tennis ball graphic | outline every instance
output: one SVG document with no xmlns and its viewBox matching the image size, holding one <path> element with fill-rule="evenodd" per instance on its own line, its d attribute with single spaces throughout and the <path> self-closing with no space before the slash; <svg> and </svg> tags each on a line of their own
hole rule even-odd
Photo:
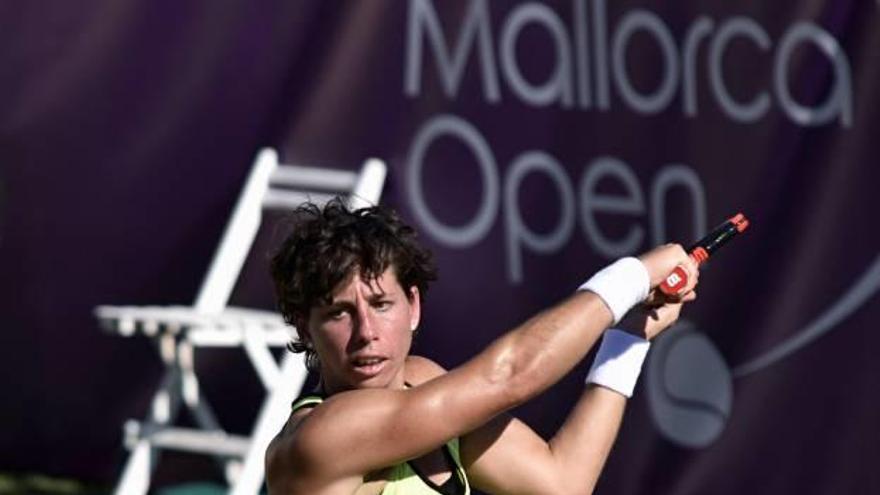
<svg viewBox="0 0 880 495">
<path fill-rule="evenodd" d="M 665 438 L 679 445 L 692 448 L 706 447 L 715 441 L 723 431 L 731 411 L 733 394 L 731 372 L 726 362 L 708 337 L 701 333 L 689 322 L 681 320 L 654 341 L 648 361 L 647 386 L 650 414 L 657 428 Z"/>
</svg>

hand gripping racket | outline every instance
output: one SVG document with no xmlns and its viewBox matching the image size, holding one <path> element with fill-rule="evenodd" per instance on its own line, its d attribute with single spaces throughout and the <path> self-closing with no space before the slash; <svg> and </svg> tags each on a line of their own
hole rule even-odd
<svg viewBox="0 0 880 495">
<path fill-rule="evenodd" d="M 744 232 L 750 223 L 741 212 L 718 226 L 706 236 L 691 246 L 688 250 L 689 256 L 695 261 L 698 266 L 707 260 L 713 254 L 739 233 Z M 675 296 L 688 282 L 687 272 L 680 266 L 674 269 L 661 284 L 660 288 L 663 293 L 670 296 Z"/>
</svg>

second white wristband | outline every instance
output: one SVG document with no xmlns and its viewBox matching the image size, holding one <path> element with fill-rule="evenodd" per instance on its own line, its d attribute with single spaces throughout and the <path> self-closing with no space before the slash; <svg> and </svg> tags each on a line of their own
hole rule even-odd
<svg viewBox="0 0 880 495">
<path fill-rule="evenodd" d="M 650 342 L 624 331 L 615 329 L 609 329 L 604 334 L 594 361 L 586 380 L 587 384 L 594 383 L 618 392 L 627 397 L 631 397 L 642 368 L 643 363 L 650 348 Z"/>
</svg>

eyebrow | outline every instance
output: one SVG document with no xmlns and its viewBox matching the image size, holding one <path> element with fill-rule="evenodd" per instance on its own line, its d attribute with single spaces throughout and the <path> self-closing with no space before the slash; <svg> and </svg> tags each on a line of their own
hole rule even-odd
<svg viewBox="0 0 880 495">
<path fill-rule="evenodd" d="M 365 298 L 368 302 L 372 303 L 377 301 L 391 298 L 391 293 L 387 291 L 381 290 L 383 291 L 369 293 Z M 334 299 L 324 306 L 324 308 L 332 308 L 350 306 L 354 306 L 353 301 L 346 299 Z"/>
<path fill-rule="evenodd" d="M 354 307 L 354 305 L 351 301 L 343 300 L 337 301 L 332 301 L 328 304 L 321 306 L 319 309 L 323 311 L 331 311 L 339 309 L 344 309 Z"/>
<path fill-rule="evenodd" d="M 369 301 L 373 301 L 385 299 L 389 299 L 391 295 L 387 292 L 383 291 L 382 292 L 378 292 L 370 294 L 366 299 Z"/>
</svg>

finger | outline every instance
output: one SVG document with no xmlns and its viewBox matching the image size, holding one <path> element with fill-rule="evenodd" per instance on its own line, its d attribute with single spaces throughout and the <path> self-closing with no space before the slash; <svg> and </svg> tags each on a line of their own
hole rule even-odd
<svg viewBox="0 0 880 495">
<path fill-rule="evenodd" d="M 673 253 L 673 257 L 672 261 L 674 262 L 675 266 L 682 266 L 687 264 L 693 262 L 693 261 L 685 250 L 684 247 L 679 244 L 673 244 L 670 249 Z M 685 268 L 688 272 L 687 268 Z"/>
<path fill-rule="evenodd" d="M 659 289 L 653 289 L 649 294 L 648 298 L 644 301 L 644 305 L 649 308 L 653 308 L 658 307 L 671 302 L 678 302 L 678 296 L 671 296 L 666 294 Z"/>
<path fill-rule="evenodd" d="M 650 279 L 650 287 L 653 288 L 662 283 L 675 267 L 686 261 L 688 258 L 687 254 L 682 246 L 678 244 L 667 244 L 657 247 L 643 254 L 639 258 L 648 270 Z"/>
<path fill-rule="evenodd" d="M 683 260 L 690 259 L 685 249 L 681 244 L 675 243 L 671 243 L 667 245 L 672 249 L 679 259 Z"/>
<path fill-rule="evenodd" d="M 668 306 L 668 314 L 670 318 L 671 322 L 677 320 L 681 312 L 683 307 L 683 303 L 675 303 L 677 304 L 672 304 Z"/>
<path fill-rule="evenodd" d="M 645 302 L 646 305 L 653 308 L 669 304 L 677 304 L 683 302 L 682 299 L 687 292 L 685 288 L 674 294 L 668 294 L 658 289 L 649 294 L 649 298 Z"/>
<path fill-rule="evenodd" d="M 699 269 L 697 263 L 690 259 L 683 266 L 687 274 L 688 278 L 687 282 L 680 293 L 682 296 L 687 293 L 692 291 L 696 286 L 699 280 Z"/>
<path fill-rule="evenodd" d="M 680 314 L 682 307 L 682 303 L 669 303 L 654 310 L 655 322 L 664 328 L 669 326 L 677 320 Z"/>
<path fill-rule="evenodd" d="M 680 302 L 683 296 L 689 292 L 695 287 L 697 272 L 693 270 L 691 265 L 688 263 L 683 263 L 678 266 L 676 271 L 680 277 L 684 279 L 682 284 L 674 294 L 667 294 L 672 301 Z"/>
<path fill-rule="evenodd" d="M 695 290 L 692 290 L 686 294 L 681 298 L 682 302 L 689 302 L 693 301 L 697 298 L 697 294 Z"/>
</svg>

